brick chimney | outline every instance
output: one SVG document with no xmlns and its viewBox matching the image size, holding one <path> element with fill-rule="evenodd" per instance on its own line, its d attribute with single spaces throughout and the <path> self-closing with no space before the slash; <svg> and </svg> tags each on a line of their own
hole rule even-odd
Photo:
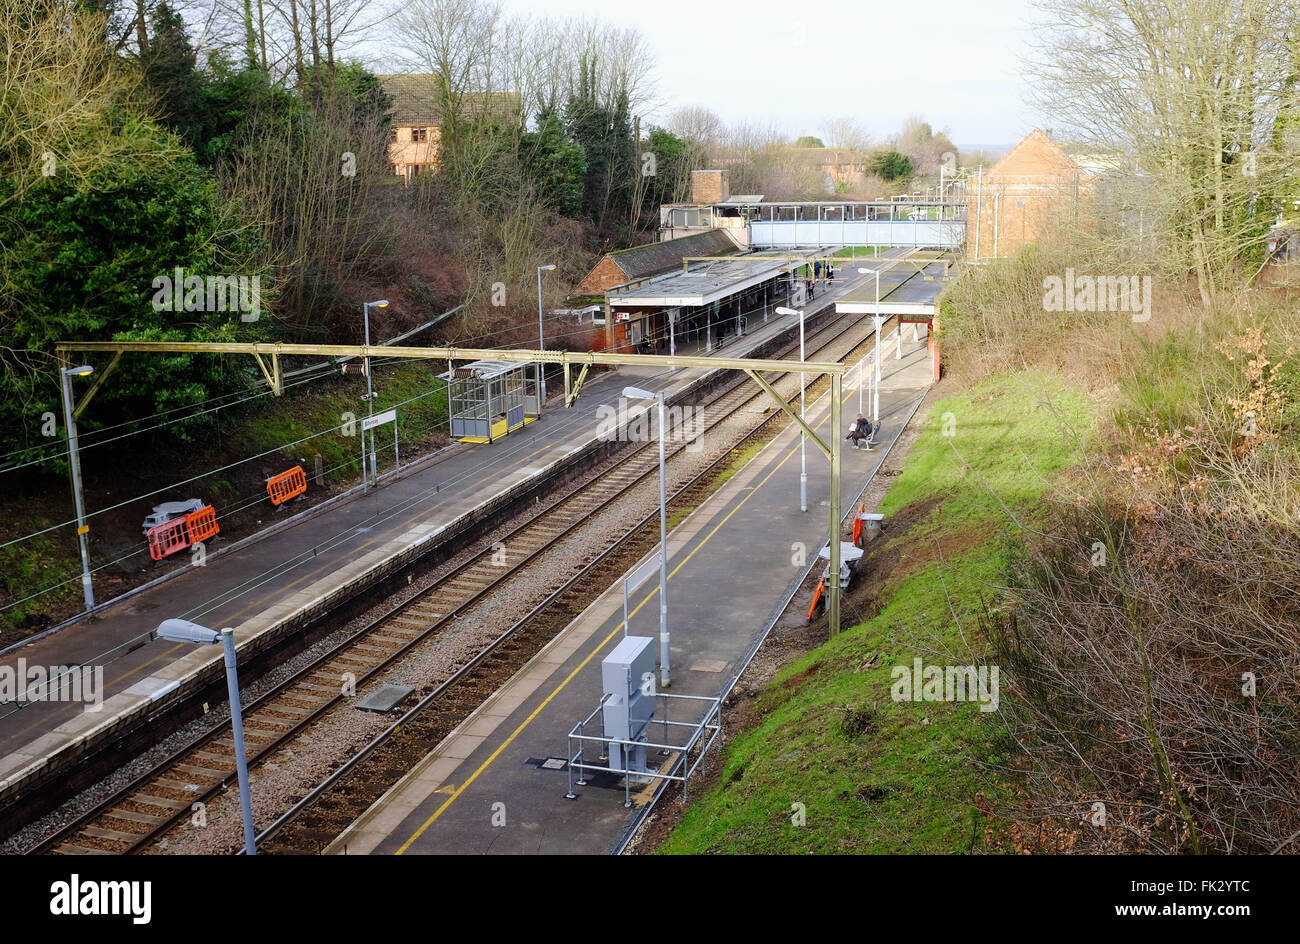
<svg viewBox="0 0 1300 944">
<path fill-rule="evenodd" d="M 713 169 L 711 170 L 696 170 L 691 173 L 692 197 L 692 203 L 703 204 L 723 203 L 729 196 L 728 170 L 724 169 Z"/>
</svg>

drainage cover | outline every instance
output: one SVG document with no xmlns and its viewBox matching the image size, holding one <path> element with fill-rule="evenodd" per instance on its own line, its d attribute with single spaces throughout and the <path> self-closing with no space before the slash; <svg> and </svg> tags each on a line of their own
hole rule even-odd
<svg viewBox="0 0 1300 944">
<path fill-rule="evenodd" d="M 531 758 L 526 759 L 525 764 L 534 766 L 539 769 L 548 770 L 564 770 L 567 766 L 567 761 L 562 757 L 552 757 L 543 758 Z"/>
<path fill-rule="evenodd" d="M 414 692 L 414 688 L 409 686 L 392 684 L 387 684 L 382 686 L 356 703 L 354 707 L 364 710 L 379 712 L 388 712 L 394 710 L 407 698 Z"/>
</svg>

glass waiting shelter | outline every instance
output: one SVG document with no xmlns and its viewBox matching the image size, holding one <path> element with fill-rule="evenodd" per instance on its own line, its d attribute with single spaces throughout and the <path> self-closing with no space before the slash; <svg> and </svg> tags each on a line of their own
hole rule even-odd
<svg viewBox="0 0 1300 944">
<path fill-rule="evenodd" d="M 439 376 L 448 381 L 450 425 L 451 435 L 465 442 L 490 443 L 534 421 L 539 415 L 540 364 L 485 360 L 467 363 Z"/>
</svg>

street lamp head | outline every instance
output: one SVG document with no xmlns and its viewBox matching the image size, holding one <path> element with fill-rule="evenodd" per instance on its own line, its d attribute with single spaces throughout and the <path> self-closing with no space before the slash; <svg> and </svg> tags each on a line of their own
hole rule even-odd
<svg viewBox="0 0 1300 944">
<path fill-rule="evenodd" d="M 214 644 L 218 642 L 221 634 L 216 631 L 187 620 L 173 618 L 165 620 L 158 626 L 155 632 L 158 637 L 175 643 L 204 644 Z"/>
<path fill-rule="evenodd" d="M 76 367 L 62 368 L 64 374 L 75 376 L 87 376 L 93 372 L 93 367 L 89 366 L 80 366 Z"/>
<path fill-rule="evenodd" d="M 386 308 L 389 304 L 388 300 L 379 300 L 375 301 L 366 303 L 367 307 L 371 307 Z"/>
<path fill-rule="evenodd" d="M 871 268 L 867 268 L 859 267 L 857 271 L 861 274 L 868 275 L 876 275 L 876 270 Z"/>
<path fill-rule="evenodd" d="M 658 394 L 633 386 L 628 386 L 623 389 L 622 396 L 628 399 L 655 399 Z"/>
<path fill-rule="evenodd" d="M 538 267 L 539 271 L 548 271 L 556 269 L 556 264 L 547 264 L 549 265 L 540 266 Z"/>
<path fill-rule="evenodd" d="M 781 315 L 801 315 L 800 311 L 787 307 L 779 307 L 775 309 L 776 314 Z"/>
</svg>

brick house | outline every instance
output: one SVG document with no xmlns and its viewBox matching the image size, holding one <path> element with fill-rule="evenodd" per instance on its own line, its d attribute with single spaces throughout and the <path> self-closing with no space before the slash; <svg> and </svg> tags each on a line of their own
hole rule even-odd
<svg viewBox="0 0 1300 944">
<path fill-rule="evenodd" d="M 1072 157 L 1044 131 L 1035 129 L 982 175 L 967 181 L 967 218 L 966 249 L 968 259 L 978 259 L 1007 256 L 1034 240 L 1050 222 L 1078 222 L 1082 207 L 1089 207 L 1096 188 L 1097 174 Z"/>
<path fill-rule="evenodd" d="M 404 178 L 407 183 L 418 174 L 437 169 L 442 121 L 436 78 L 433 74 L 397 74 L 379 76 L 382 86 L 393 102 L 393 129 L 389 144 L 389 160 L 393 173 Z M 496 120 L 503 122 L 521 121 L 519 93 L 507 92 L 487 93 L 466 93 L 461 98 L 461 111 L 466 121 Z"/>
</svg>

